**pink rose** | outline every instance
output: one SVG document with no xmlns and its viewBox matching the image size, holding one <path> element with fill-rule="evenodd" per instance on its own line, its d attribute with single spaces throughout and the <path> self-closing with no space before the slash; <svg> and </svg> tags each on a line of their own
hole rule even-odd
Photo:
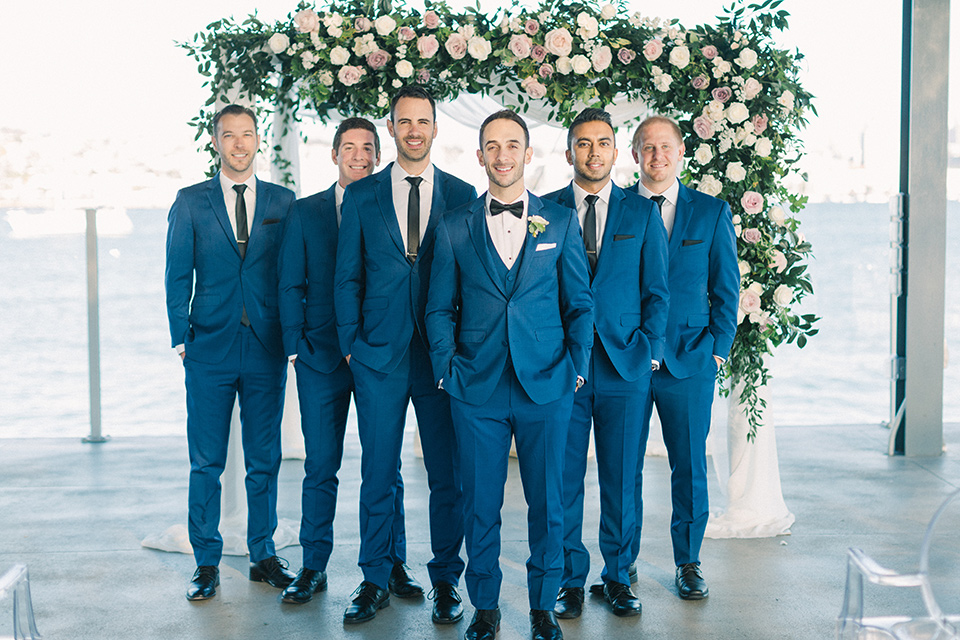
<svg viewBox="0 0 960 640">
<path fill-rule="evenodd" d="M 391 57 L 389 53 L 382 49 L 377 49 L 367 55 L 366 60 L 367 64 L 374 70 L 380 69 L 389 61 Z"/>
<path fill-rule="evenodd" d="M 543 98 L 546 94 L 546 86 L 541 83 L 533 77 L 527 77 L 521 82 L 521 86 L 528 94 L 531 98 L 536 99 Z"/>
<path fill-rule="evenodd" d="M 751 120 L 751 122 L 757 135 L 761 135 L 766 129 L 768 124 L 768 119 L 765 115 L 757 114 Z"/>
<path fill-rule="evenodd" d="M 759 229 L 755 228 L 749 228 L 742 231 L 741 238 L 746 242 L 750 244 L 755 244 L 762 239 L 762 235 Z"/>
<path fill-rule="evenodd" d="M 538 71 L 538 75 L 542 78 L 547 79 L 551 77 L 554 73 L 554 69 L 552 65 L 548 64 L 544 64 L 539 67 Z"/>
<path fill-rule="evenodd" d="M 360 66 L 343 65 L 338 72 L 338 80 L 345 86 L 351 86 L 359 82 L 364 74 L 364 70 Z"/>
<path fill-rule="evenodd" d="M 629 64 L 636 58 L 636 54 L 633 50 L 625 48 L 621 48 L 618 52 L 618 59 L 621 63 L 625 64 Z"/>
<path fill-rule="evenodd" d="M 694 89 L 698 90 L 702 90 L 708 87 L 710 82 L 706 76 L 702 75 L 698 75 L 691 80 L 691 84 Z"/>
<path fill-rule="evenodd" d="M 741 204 L 745 212 L 752 215 L 759 213 L 763 210 L 764 202 L 764 198 L 760 193 L 753 191 L 746 191 L 741 198 Z"/>
<path fill-rule="evenodd" d="M 528 19 L 524 25 L 524 30 L 527 34 L 532 36 L 539 32 L 540 26 L 536 20 L 532 19 Z"/>
<path fill-rule="evenodd" d="M 430 10 L 425 12 L 423 19 L 424 26 L 429 29 L 437 29 L 440 25 L 440 19 L 438 15 L 435 11 Z"/>
<path fill-rule="evenodd" d="M 572 52 L 572 44 L 573 40 L 571 34 L 564 28 L 558 28 L 552 30 L 546 34 L 545 38 L 544 45 L 548 52 L 554 55 L 562 57 L 567 56 Z"/>
<path fill-rule="evenodd" d="M 547 52 L 546 48 L 540 45 L 534 45 L 531 50 L 531 58 L 537 62 L 543 62 L 548 52 Z"/>
<path fill-rule="evenodd" d="M 430 71 L 426 68 L 418 70 L 417 75 L 417 80 L 419 84 L 427 84 L 431 77 Z"/>
<path fill-rule="evenodd" d="M 533 45 L 533 44 L 529 36 L 522 34 L 515 34 L 510 39 L 508 47 L 513 56 L 518 59 L 523 59 L 530 55 Z"/>
<path fill-rule="evenodd" d="M 644 44 L 643 53 L 644 57 L 649 61 L 654 61 L 662 54 L 663 48 L 662 40 L 657 39 L 653 39 Z"/>
<path fill-rule="evenodd" d="M 746 289 L 740 292 L 740 308 L 745 314 L 758 313 L 761 309 L 761 299 L 757 293 L 750 289 Z"/>
<path fill-rule="evenodd" d="M 299 32 L 304 33 L 317 32 L 319 31 L 320 21 L 319 16 L 311 9 L 305 9 L 298 12 L 294 18 L 294 22 Z"/>
<path fill-rule="evenodd" d="M 373 24 L 368 18 L 362 16 L 357 18 L 354 23 L 354 28 L 356 32 L 361 33 L 369 31 L 372 28 Z"/>
<path fill-rule="evenodd" d="M 774 250 L 772 258 L 772 262 L 767 266 L 770 268 L 774 268 L 777 273 L 783 273 L 786 269 L 788 264 L 787 259 L 783 253 L 778 250 Z"/>
<path fill-rule="evenodd" d="M 722 103 L 726 103 L 732 96 L 733 94 L 732 90 L 728 87 L 718 87 L 713 89 L 711 94 L 714 99 Z"/>
<path fill-rule="evenodd" d="M 713 60 L 718 54 L 717 48 L 713 45 L 705 45 L 701 50 L 702 55 L 708 60 Z"/>
<path fill-rule="evenodd" d="M 743 100 L 750 100 L 756 97 L 762 90 L 762 84 L 754 78 L 751 77 L 746 80 L 743 86 Z"/>
<path fill-rule="evenodd" d="M 404 26 L 399 29 L 398 34 L 398 40 L 402 42 L 407 42 L 412 40 L 416 37 L 416 33 L 410 26 Z"/>
<path fill-rule="evenodd" d="M 715 134 L 713 122 L 711 119 L 701 115 L 695 119 L 693 124 L 695 133 L 702 139 L 708 139 Z"/>
<path fill-rule="evenodd" d="M 591 56 L 591 60 L 594 71 L 601 73 L 608 68 L 612 61 L 612 52 L 609 46 L 604 45 L 595 48 Z"/>
<path fill-rule="evenodd" d="M 453 59 L 458 60 L 463 59 L 467 52 L 467 40 L 460 33 L 452 33 L 444 45 L 446 50 Z"/>
<path fill-rule="evenodd" d="M 422 36 L 417 39 L 417 48 L 421 58 L 426 59 L 432 58 L 437 52 L 440 46 L 436 36 L 431 34 L 432 35 Z"/>
</svg>

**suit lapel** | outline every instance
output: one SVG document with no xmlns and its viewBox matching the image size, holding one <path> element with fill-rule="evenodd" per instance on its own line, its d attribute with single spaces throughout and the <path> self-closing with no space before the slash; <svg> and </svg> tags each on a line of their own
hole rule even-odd
<svg viewBox="0 0 960 640">
<path fill-rule="evenodd" d="M 615 185 L 612 185 L 610 196 L 601 244 L 596 270 L 594 274 L 594 279 L 601 271 L 601 267 L 604 263 L 604 256 L 612 246 L 613 241 L 616 231 L 619 227 L 623 213 L 622 201 L 625 197 L 623 191 Z"/>
<path fill-rule="evenodd" d="M 272 196 L 272 192 L 262 180 L 256 179 L 256 199 L 255 212 L 253 222 L 250 228 L 247 251 L 248 254 L 257 249 L 259 245 L 258 240 L 263 222 L 270 208 Z"/>
<path fill-rule="evenodd" d="M 678 194 L 678 201 L 676 205 L 676 210 L 673 227 L 670 236 L 669 245 L 669 256 L 674 256 L 680 247 L 686 229 L 693 214 L 691 200 L 688 189 L 681 182 Z"/>
<path fill-rule="evenodd" d="M 445 195 L 445 175 L 438 169 L 434 166 L 434 184 L 432 194 L 432 200 L 431 209 L 428 218 L 428 223 L 418 255 L 418 261 L 421 255 L 426 254 L 433 243 L 434 237 L 434 232 L 439 219 L 446 210 Z"/>
<path fill-rule="evenodd" d="M 220 175 L 219 173 L 210 180 L 208 197 L 215 217 L 223 230 L 227 239 L 232 246 L 238 258 L 240 257 L 239 250 L 236 239 L 226 208 L 222 188 L 220 182 Z"/>
<path fill-rule="evenodd" d="M 529 271 L 531 263 L 535 261 L 531 259 L 533 254 L 536 250 L 534 245 L 540 242 L 539 238 L 546 234 L 547 230 L 538 235 L 538 238 L 534 238 L 532 233 L 526 232 L 523 251 L 515 288 L 514 292 L 518 291 L 525 275 Z M 542 205 L 540 199 L 528 192 L 528 218 L 535 215 L 541 215 Z"/>
<path fill-rule="evenodd" d="M 375 188 L 375 195 L 381 215 L 388 231 L 398 250 L 406 256 L 406 249 L 403 243 L 396 210 L 394 206 L 391 175 L 393 162 L 377 174 L 377 184 Z"/>
<path fill-rule="evenodd" d="M 492 260 L 496 259 L 488 249 L 488 234 L 485 211 L 486 192 L 470 205 L 470 214 L 466 219 L 469 234 L 475 250 L 489 277 L 504 297 L 508 297 L 498 272 Z"/>
</svg>

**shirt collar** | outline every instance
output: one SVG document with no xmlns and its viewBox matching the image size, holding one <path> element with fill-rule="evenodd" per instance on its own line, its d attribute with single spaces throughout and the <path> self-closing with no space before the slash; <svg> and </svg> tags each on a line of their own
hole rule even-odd
<svg viewBox="0 0 960 640">
<path fill-rule="evenodd" d="M 656 194 L 651 191 L 641 182 L 639 182 L 638 191 L 639 195 L 646 197 L 648 199 L 655 195 L 663 195 L 668 202 L 676 206 L 679 195 L 679 180 L 674 180 L 670 187 L 661 194 Z"/>
<path fill-rule="evenodd" d="M 391 180 L 394 185 L 405 181 L 408 176 L 412 176 L 397 162 L 393 162 L 391 168 Z M 422 178 L 424 182 L 432 187 L 434 183 L 434 177 L 435 169 L 433 164 L 431 162 L 426 168 L 418 177 Z"/>
<path fill-rule="evenodd" d="M 602 189 L 597 194 L 591 194 L 578 185 L 575 181 L 571 183 L 573 187 L 575 202 L 578 209 L 583 202 L 587 195 L 596 195 L 600 201 L 608 205 L 609 203 L 612 190 L 612 181 L 608 180 Z"/>
<path fill-rule="evenodd" d="M 241 184 L 232 180 L 226 176 L 223 172 L 219 172 L 220 185 L 225 190 L 232 189 L 234 185 Z M 248 189 L 254 192 L 256 191 L 256 179 L 255 174 L 251 174 L 249 178 L 241 183 L 246 185 Z"/>
</svg>

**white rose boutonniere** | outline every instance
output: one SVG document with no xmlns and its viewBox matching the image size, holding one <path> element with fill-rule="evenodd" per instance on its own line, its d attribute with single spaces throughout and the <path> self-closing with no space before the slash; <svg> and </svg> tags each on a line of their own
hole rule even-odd
<svg viewBox="0 0 960 640">
<path fill-rule="evenodd" d="M 536 237 L 545 230 L 549 222 L 541 216 L 537 215 L 528 216 L 528 232 L 534 237 Z"/>
</svg>

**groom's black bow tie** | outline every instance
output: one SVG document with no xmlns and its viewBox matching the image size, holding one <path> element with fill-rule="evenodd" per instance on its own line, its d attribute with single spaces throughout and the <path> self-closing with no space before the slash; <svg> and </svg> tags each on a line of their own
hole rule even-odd
<svg viewBox="0 0 960 640">
<path fill-rule="evenodd" d="M 522 200 L 506 205 L 494 199 L 491 199 L 490 208 L 491 215 L 495 216 L 507 211 L 511 213 L 518 219 L 522 217 L 524 209 L 524 204 Z"/>
</svg>

